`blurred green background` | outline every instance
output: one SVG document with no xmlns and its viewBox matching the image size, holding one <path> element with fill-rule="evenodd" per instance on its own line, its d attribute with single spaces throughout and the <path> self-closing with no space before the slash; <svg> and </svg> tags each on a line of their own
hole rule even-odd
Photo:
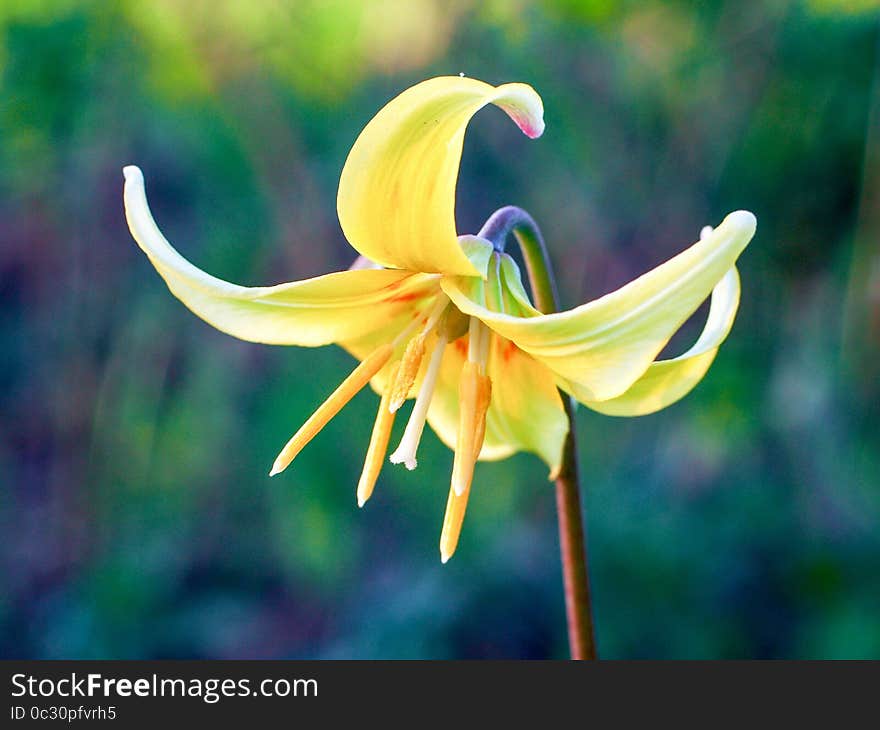
<svg viewBox="0 0 880 730">
<path fill-rule="evenodd" d="M 880 657 L 880 89 L 877 76 L 878 14 L 876 1 L 671 2 L 413 0 L 409 2 L 4 0 L 0 7 L 0 531 L 0 656 L 23 658 L 333 658 L 564 657 L 567 652 L 553 495 L 543 464 L 529 454 L 481 466 L 456 558 L 442 567 L 437 547 L 453 455 L 430 433 L 423 439 L 418 472 L 385 468 L 372 502 L 358 511 L 354 492 L 378 399 L 364 391 L 279 478 L 265 476 L 280 446 L 353 365 L 342 350 L 267 347 L 239 342 L 206 326 L 173 298 L 128 234 L 122 213 L 122 165 L 142 166 L 154 212 L 165 233 L 186 256 L 213 274 L 244 284 L 276 283 L 344 268 L 354 259 L 335 218 L 337 175 L 357 134 L 384 102 L 420 79 L 459 72 L 494 83 L 528 81 L 544 96 L 547 132 L 531 143 L 496 109 L 477 115 L 467 137 L 458 195 L 458 230 L 473 233 L 497 206 L 518 203 L 543 226 L 568 307 L 611 290 L 689 245 L 703 226 L 740 207 L 756 212 L 759 233 L 740 261 L 744 296 L 736 325 L 705 381 L 686 400 L 656 415 L 628 421 L 579 410 L 579 441 L 600 653 L 615 658 Z M 680 353 L 701 326 L 695 319 L 670 347 Z"/>
</svg>

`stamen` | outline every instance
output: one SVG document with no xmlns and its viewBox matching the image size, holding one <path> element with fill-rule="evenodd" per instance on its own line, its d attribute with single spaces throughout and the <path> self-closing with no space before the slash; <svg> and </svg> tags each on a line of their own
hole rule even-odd
<svg viewBox="0 0 880 730">
<path fill-rule="evenodd" d="M 371 497 L 386 454 L 391 432 L 396 414 L 389 410 L 388 404 L 391 396 L 391 388 L 399 367 L 399 363 L 394 365 L 389 377 L 385 390 L 381 398 L 363 468 L 357 488 L 358 507 L 363 507 L 366 501 Z"/>
<path fill-rule="evenodd" d="M 470 362 L 478 362 L 480 359 L 480 344 L 482 333 L 484 327 L 479 319 L 471 316 L 469 324 L 468 359 Z"/>
<path fill-rule="evenodd" d="M 285 470 L 302 449 L 369 381 L 389 360 L 393 352 L 393 346 L 385 343 L 363 360 L 312 415 L 286 444 L 277 457 L 270 472 L 271 477 Z"/>
<path fill-rule="evenodd" d="M 429 406 L 432 399 L 444 352 L 447 342 L 445 334 L 438 333 L 436 345 L 432 353 L 431 358 L 414 406 L 399 446 L 390 457 L 390 461 L 395 464 L 404 463 L 408 470 L 416 469 L 417 463 L 416 454 L 425 423 Z"/>
<path fill-rule="evenodd" d="M 481 328 L 481 337 L 479 345 L 477 362 L 479 362 L 481 375 L 487 373 L 487 368 L 490 346 L 491 331 L 487 326 L 483 325 Z"/>
<path fill-rule="evenodd" d="M 476 433 L 474 441 L 474 462 L 478 459 L 482 448 L 485 436 L 487 415 L 488 408 L 491 402 L 491 381 L 487 376 L 482 383 L 478 393 L 477 413 L 481 415 L 477 424 Z"/>
<path fill-rule="evenodd" d="M 408 397 L 419 371 L 425 352 L 425 345 L 428 334 L 432 331 L 448 307 L 450 300 L 445 294 L 440 294 L 420 333 L 413 337 L 408 343 L 405 349 L 398 374 L 393 382 L 392 393 L 388 407 L 393 412 L 398 411 Z M 402 339 L 399 335 L 397 340 Z"/>
<path fill-rule="evenodd" d="M 461 496 L 470 488 L 476 460 L 482 447 L 482 440 L 485 434 L 485 419 L 490 399 L 491 387 L 489 378 L 480 372 L 480 363 L 468 361 L 463 366 L 459 387 L 460 419 L 452 475 L 452 488 L 456 495 Z"/>
<path fill-rule="evenodd" d="M 489 329 L 475 318 L 471 318 L 469 332 L 469 359 L 464 364 L 459 385 L 460 421 L 453 467 L 452 480 L 440 541 L 441 562 L 445 564 L 456 550 L 466 510 L 473 477 L 475 463 L 479 456 L 485 436 L 487 411 L 491 401 L 491 381 L 485 374 L 488 357 Z"/>
<path fill-rule="evenodd" d="M 481 373 L 485 375 L 488 359 L 490 336 L 490 330 L 480 320 L 475 317 L 471 317 L 469 327 L 468 357 L 468 361 L 478 363 Z"/>
<path fill-rule="evenodd" d="M 469 489 L 460 495 L 456 494 L 454 489 L 450 489 L 440 541 L 441 562 L 445 564 L 454 553 L 457 547 L 469 496 Z"/>
<path fill-rule="evenodd" d="M 426 333 L 420 333 L 411 339 L 405 349 L 397 375 L 391 383 L 391 393 L 387 407 L 392 413 L 397 411 L 406 400 L 419 371 L 425 351 Z"/>
</svg>

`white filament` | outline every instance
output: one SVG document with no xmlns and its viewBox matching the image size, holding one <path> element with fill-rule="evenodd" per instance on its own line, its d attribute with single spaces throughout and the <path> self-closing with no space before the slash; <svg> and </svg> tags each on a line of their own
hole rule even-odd
<svg viewBox="0 0 880 730">
<path fill-rule="evenodd" d="M 489 344 L 490 336 L 489 328 L 485 325 L 476 317 L 471 317 L 469 324 L 468 360 L 480 364 L 480 373 L 485 374 L 488 360 Z"/>
<path fill-rule="evenodd" d="M 390 461 L 395 464 L 403 463 L 409 471 L 417 467 L 417 449 L 423 432 L 429 406 L 433 396 L 440 367 L 447 342 L 447 338 L 442 334 L 438 334 L 437 343 L 432 353 L 431 358 L 402 438 L 398 447 L 390 457 Z"/>
</svg>

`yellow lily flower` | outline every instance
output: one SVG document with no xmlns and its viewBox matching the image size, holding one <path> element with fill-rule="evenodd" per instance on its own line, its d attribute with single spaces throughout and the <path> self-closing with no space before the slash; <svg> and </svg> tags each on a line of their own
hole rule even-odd
<svg viewBox="0 0 880 730">
<path fill-rule="evenodd" d="M 517 266 L 498 240 L 456 234 L 455 190 L 466 125 L 476 112 L 490 103 L 502 108 L 529 138 L 539 137 L 544 129 L 542 100 L 530 86 L 516 82 L 495 87 L 466 77 L 441 77 L 422 82 L 393 99 L 368 124 L 354 144 L 341 174 L 337 206 L 342 230 L 356 251 L 375 265 L 268 287 L 243 287 L 212 277 L 183 258 L 164 238 L 148 209 L 141 170 L 125 167 L 125 209 L 132 234 L 173 293 L 198 316 L 223 332 L 251 342 L 307 346 L 339 344 L 361 362 L 283 447 L 271 470 L 273 475 L 283 471 L 306 444 L 367 382 L 382 397 L 356 496 L 361 507 L 369 499 L 386 456 L 394 417 L 406 400 L 415 399 L 402 439 L 389 460 L 416 468 L 418 444 L 426 422 L 455 453 L 452 481 L 440 547 L 443 563 L 455 552 L 477 459 L 494 461 L 524 450 L 539 455 L 555 474 L 559 467 L 568 422 L 558 388 L 593 410 L 617 416 L 638 416 L 664 408 L 688 393 L 706 372 L 731 327 L 739 301 L 739 280 L 734 263 L 754 234 L 756 223 L 751 212 L 733 212 L 685 251 L 614 292 L 568 311 L 542 315 L 529 299 Z M 712 303 L 704 330 L 693 347 L 675 359 L 655 360 L 667 341 L 709 295 Z"/>
</svg>

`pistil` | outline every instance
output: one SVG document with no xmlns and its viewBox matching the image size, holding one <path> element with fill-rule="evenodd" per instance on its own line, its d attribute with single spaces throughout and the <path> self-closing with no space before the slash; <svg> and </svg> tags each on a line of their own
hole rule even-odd
<svg viewBox="0 0 880 730">
<path fill-rule="evenodd" d="M 371 436 L 363 470 L 357 488 L 357 498 L 359 507 L 363 507 L 365 503 L 371 496 L 386 455 L 391 432 L 396 415 L 388 407 L 391 395 L 391 387 L 386 387 L 381 399 Z M 389 378 L 389 383 L 393 382 L 400 364 L 394 365 Z"/>
</svg>

